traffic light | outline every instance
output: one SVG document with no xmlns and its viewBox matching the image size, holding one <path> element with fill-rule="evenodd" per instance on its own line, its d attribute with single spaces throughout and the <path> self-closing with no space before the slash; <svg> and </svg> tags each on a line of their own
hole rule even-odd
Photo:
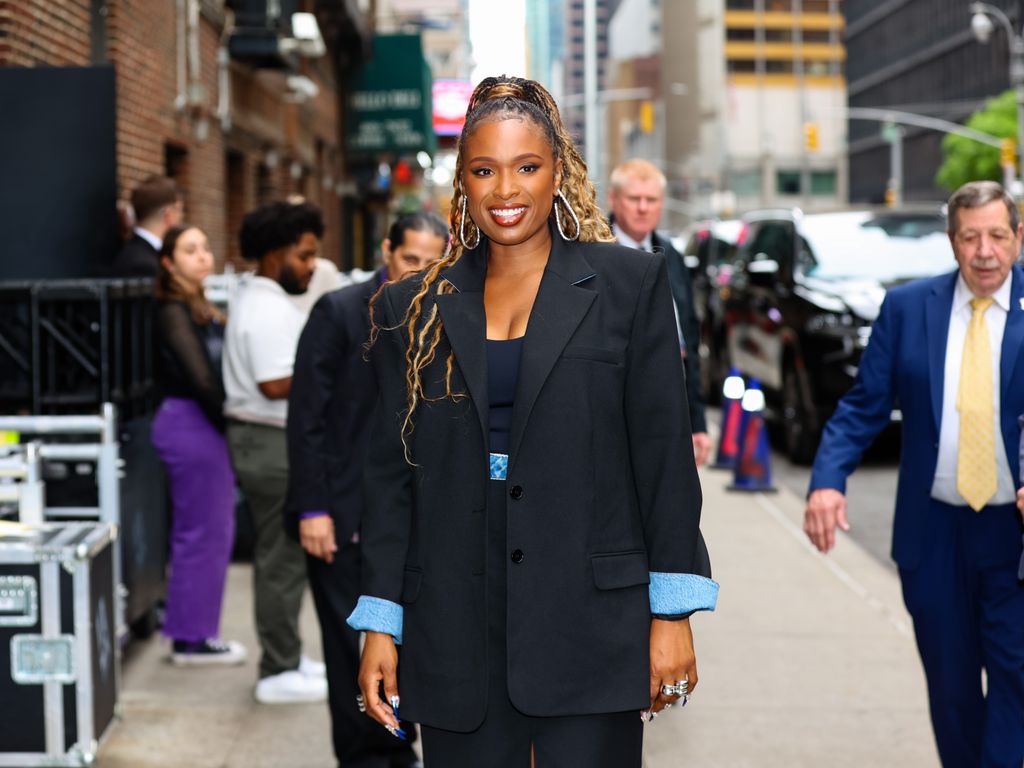
<svg viewBox="0 0 1024 768">
<path fill-rule="evenodd" d="M 819 150 L 819 139 L 818 124 L 814 122 L 806 122 L 804 125 L 804 137 L 806 150 L 813 152 Z"/>
<path fill-rule="evenodd" d="M 643 101 L 640 105 L 640 129 L 642 133 L 647 134 L 653 133 L 655 126 L 655 113 L 653 101 Z"/>
<path fill-rule="evenodd" d="M 1001 163 L 1004 166 L 1014 166 L 1016 159 L 1016 141 L 1012 138 L 1002 138 L 1000 147 Z"/>
</svg>

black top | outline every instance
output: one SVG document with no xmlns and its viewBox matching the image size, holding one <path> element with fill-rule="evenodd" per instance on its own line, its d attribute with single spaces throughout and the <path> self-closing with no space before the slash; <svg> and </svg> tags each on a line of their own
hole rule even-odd
<svg viewBox="0 0 1024 768">
<path fill-rule="evenodd" d="M 222 431 L 224 426 L 223 407 L 225 396 L 221 376 L 221 355 L 225 327 L 213 319 L 203 327 L 195 322 L 188 307 L 183 301 L 158 301 L 156 314 L 157 384 L 161 397 L 187 398 L 196 401 L 212 424 Z"/>
<path fill-rule="evenodd" d="M 523 337 L 506 340 L 486 340 L 489 413 L 489 452 L 508 454 L 512 415 L 518 381 Z"/>
</svg>

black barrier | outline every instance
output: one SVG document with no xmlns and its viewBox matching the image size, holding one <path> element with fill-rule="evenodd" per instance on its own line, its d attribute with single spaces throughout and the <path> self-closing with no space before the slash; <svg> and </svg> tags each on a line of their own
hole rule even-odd
<svg viewBox="0 0 1024 768">
<path fill-rule="evenodd" d="M 154 308 L 151 279 L 85 279 L 26 282 L 0 282 L 0 413 L 50 415 L 97 412 L 103 402 L 114 402 L 123 421 L 150 415 L 155 410 L 153 336 Z"/>
</svg>

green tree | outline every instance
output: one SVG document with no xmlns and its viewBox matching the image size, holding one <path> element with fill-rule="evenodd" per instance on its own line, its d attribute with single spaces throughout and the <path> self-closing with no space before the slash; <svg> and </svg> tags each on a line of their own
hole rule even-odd
<svg viewBox="0 0 1024 768">
<path fill-rule="evenodd" d="M 970 181 L 981 180 L 1001 181 L 1003 177 L 999 149 L 955 134 L 947 134 L 942 143 L 944 161 L 934 178 L 937 184 L 951 191 Z M 1011 89 L 986 102 L 984 108 L 974 113 L 966 123 L 967 127 L 998 137 L 1015 139 L 1017 135 L 1017 124 L 1015 94 Z"/>
</svg>

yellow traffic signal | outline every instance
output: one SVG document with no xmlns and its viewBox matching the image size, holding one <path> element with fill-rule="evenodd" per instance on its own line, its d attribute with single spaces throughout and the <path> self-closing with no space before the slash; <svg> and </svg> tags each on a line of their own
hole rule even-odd
<svg viewBox="0 0 1024 768">
<path fill-rule="evenodd" d="M 1001 164 L 1005 166 L 1014 166 L 1016 158 L 1016 141 L 1012 138 L 1003 138 L 1001 141 Z"/>
<path fill-rule="evenodd" d="M 640 105 L 640 128 L 642 133 L 647 134 L 653 133 L 655 126 L 655 113 L 653 101 L 643 101 Z"/>
<path fill-rule="evenodd" d="M 808 122 L 804 124 L 804 130 L 805 148 L 809 151 L 817 151 L 819 148 L 819 135 L 818 124 L 814 122 Z"/>
</svg>

